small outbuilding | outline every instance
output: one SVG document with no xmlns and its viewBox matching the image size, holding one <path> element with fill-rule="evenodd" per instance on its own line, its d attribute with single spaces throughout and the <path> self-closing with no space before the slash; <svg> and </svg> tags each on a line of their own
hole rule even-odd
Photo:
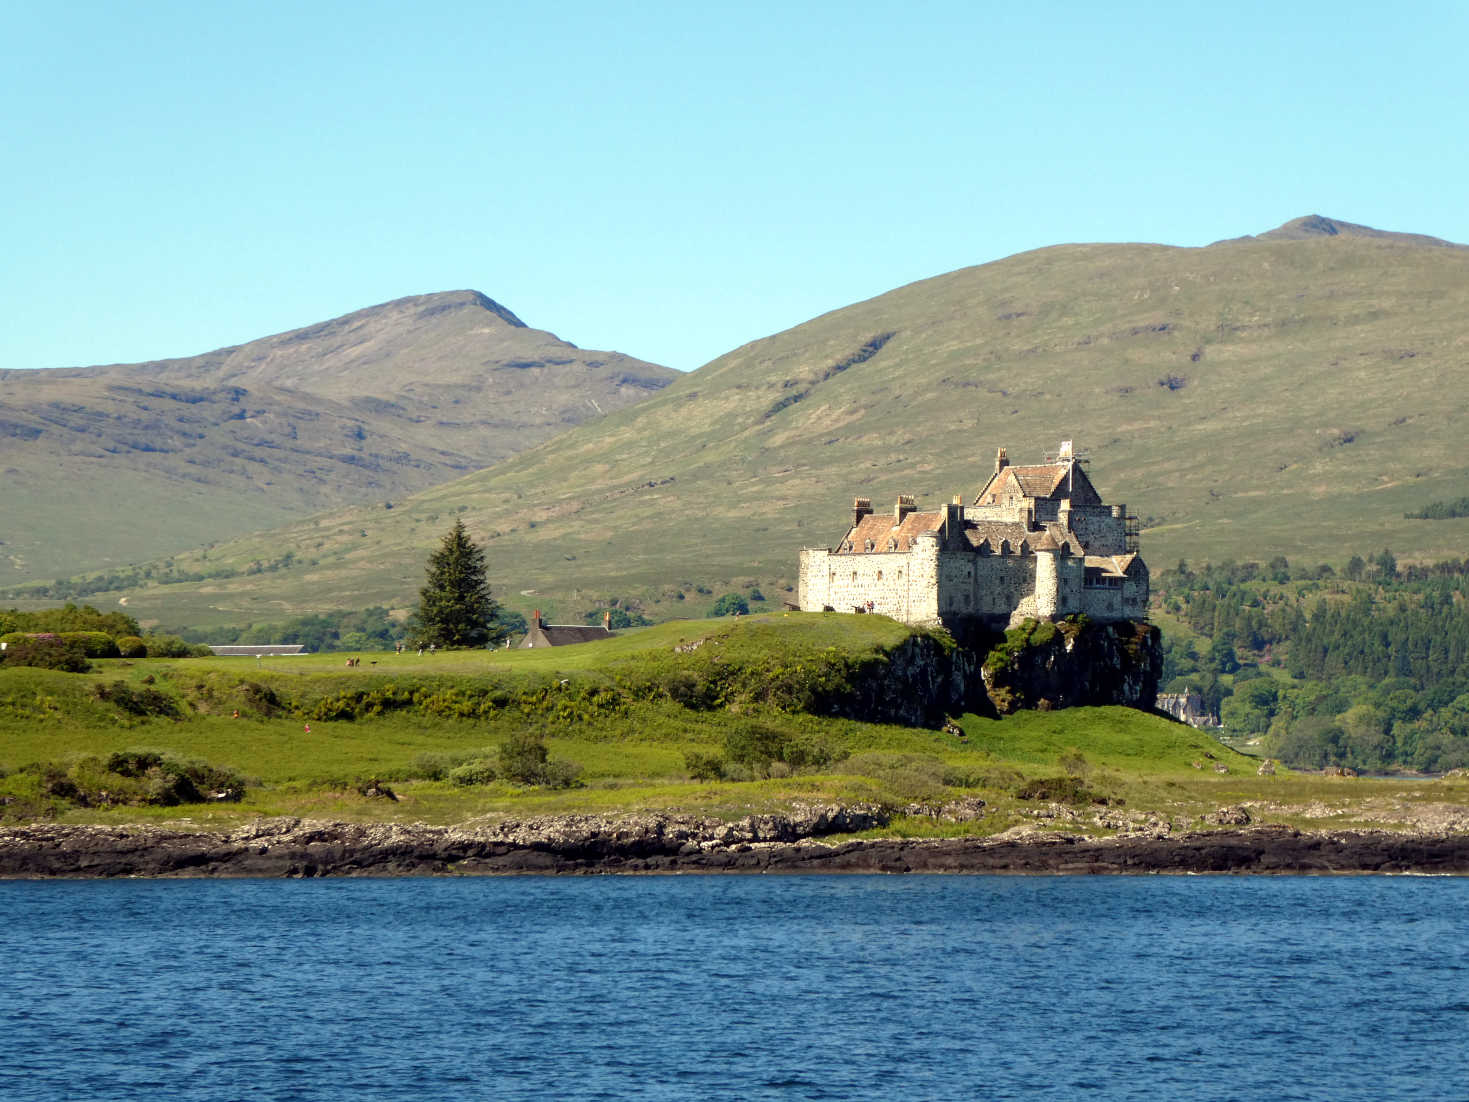
<svg viewBox="0 0 1469 1102">
<path fill-rule="evenodd" d="M 599 641 L 611 638 L 615 635 L 610 629 L 610 613 L 605 615 L 602 626 L 580 625 L 551 625 L 546 623 L 542 617 L 540 610 L 536 610 L 527 633 L 519 645 L 520 648 L 552 647 Z"/>
<path fill-rule="evenodd" d="M 302 644 L 276 644 L 274 645 L 210 645 L 210 650 L 217 656 L 250 657 L 276 657 L 301 655 L 306 653 Z"/>
</svg>

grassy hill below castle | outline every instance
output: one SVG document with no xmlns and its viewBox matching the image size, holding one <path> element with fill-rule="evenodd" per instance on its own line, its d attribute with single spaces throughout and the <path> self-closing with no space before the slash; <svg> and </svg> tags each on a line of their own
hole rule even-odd
<svg viewBox="0 0 1469 1102">
<path fill-rule="evenodd" d="M 661 810 L 731 818 L 812 801 L 875 804 L 891 810 L 897 834 L 990 834 L 1027 824 L 1093 833 L 1194 828 L 1244 804 L 1254 822 L 1306 823 L 1327 814 L 1333 826 L 1420 822 L 1444 799 L 1464 796 L 1463 781 L 1342 781 L 1286 774 L 1259 776 L 1256 762 L 1189 728 L 1128 708 L 1085 708 L 992 720 L 966 715 L 946 731 L 823 716 L 811 704 L 912 637 L 912 631 L 883 618 L 810 615 L 669 624 L 625 634 L 612 642 L 542 651 L 364 655 L 361 667 L 344 667 L 345 657 L 104 661 L 86 674 L 0 668 L 0 818 L 20 822 L 51 814 L 71 823 L 179 820 L 222 828 L 262 815 L 448 823 L 479 817 Z M 203 801 L 165 806 L 190 761 Z M 239 801 L 208 802 L 213 792 L 235 795 Z"/>
</svg>

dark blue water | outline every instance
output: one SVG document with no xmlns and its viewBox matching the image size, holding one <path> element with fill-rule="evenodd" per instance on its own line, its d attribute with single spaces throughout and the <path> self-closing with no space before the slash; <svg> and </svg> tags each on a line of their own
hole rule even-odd
<svg viewBox="0 0 1469 1102">
<path fill-rule="evenodd" d="M 1469 880 L 1258 878 L 753 877 L 0 883 L 0 1099 L 419 1100 L 488 1099 L 1469 1099 Z"/>
</svg>

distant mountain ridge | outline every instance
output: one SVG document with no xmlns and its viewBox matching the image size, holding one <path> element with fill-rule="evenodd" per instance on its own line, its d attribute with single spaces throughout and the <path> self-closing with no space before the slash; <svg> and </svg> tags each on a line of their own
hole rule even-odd
<svg viewBox="0 0 1469 1102">
<path fill-rule="evenodd" d="M 1032 462 L 1067 438 L 1087 453 L 1098 490 L 1143 517 L 1142 553 L 1159 568 L 1187 559 L 1335 562 L 1390 546 L 1400 559 L 1463 556 L 1469 520 L 1407 521 L 1404 512 L 1463 496 L 1469 469 L 1460 430 L 1469 407 L 1469 352 L 1462 321 L 1469 313 L 1469 251 L 1415 235 L 1344 232 L 1295 223 L 1297 229 L 1195 248 L 1103 244 L 1054 246 L 916 282 L 749 343 L 682 377 L 650 400 L 577 428 L 529 452 L 402 500 L 393 510 L 354 509 L 259 534 L 179 560 L 182 567 L 239 570 L 239 577 L 121 591 L 137 614 L 171 623 L 281 619 L 281 611 L 411 602 L 425 555 L 455 515 L 486 545 L 498 596 L 570 623 L 611 597 L 638 603 L 653 618 L 704 613 L 720 590 L 755 588 L 777 600 L 792 581 L 800 546 L 829 546 L 844 530 L 854 494 L 885 510 L 901 492 L 930 503 L 977 491 L 1001 444 L 1016 462 Z M 261 577 L 245 572 L 287 549 L 296 563 Z"/>
<path fill-rule="evenodd" d="M 298 329 L 191 357 L 132 364 L 0 373 L 0 585 L 145 558 L 231 537 L 346 504 L 390 500 L 507 458 L 583 421 L 643 400 L 678 377 L 678 372 L 616 352 L 584 351 L 546 331 L 529 328 L 515 313 L 476 290 L 406 297 Z"/>
</svg>

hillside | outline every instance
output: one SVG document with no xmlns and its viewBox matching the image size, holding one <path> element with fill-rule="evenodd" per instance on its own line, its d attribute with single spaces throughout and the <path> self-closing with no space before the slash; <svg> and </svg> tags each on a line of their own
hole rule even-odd
<svg viewBox="0 0 1469 1102">
<path fill-rule="evenodd" d="M 383 503 L 496 462 L 601 413 L 643 400 L 678 373 L 616 353 L 585 351 L 525 324 L 508 310 L 478 292 L 462 291 L 400 299 L 312 326 L 184 359 L 74 369 L 0 371 L 0 507 L 10 522 L 0 534 L 0 586 L 153 557 L 222 540 L 349 503 Z"/>
<path fill-rule="evenodd" d="M 1270 234 L 1191 249 L 1152 245 L 1070 245 L 1047 248 L 912 284 L 743 346 L 678 380 L 655 398 L 563 435 L 516 458 L 384 508 L 342 510 L 178 560 L 181 565 L 237 575 L 202 583 L 126 589 L 134 613 L 171 624 L 277 619 L 297 610 L 407 604 L 421 582 L 424 557 L 457 513 L 486 544 L 497 593 L 523 612 L 537 606 L 566 619 L 609 597 L 638 599 L 653 619 L 703 611 L 722 587 L 755 585 L 775 600 L 793 579 L 797 548 L 837 540 L 855 493 L 884 506 L 902 491 L 931 503 L 978 490 L 1002 444 L 1017 462 L 1032 461 L 1068 437 L 1090 457 L 1092 479 L 1110 502 L 1125 502 L 1144 519 L 1143 551 L 1158 567 L 1186 558 L 1335 561 L 1389 545 L 1401 560 L 1462 555 L 1469 519 L 1404 521 L 1404 512 L 1463 496 L 1466 470 L 1459 429 L 1469 392 L 1462 318 L 1469 313 L 1469 251 L 1406 235 L 1340 232 L 1345 223 L 1305 219 Z M 249 564 L 273 560 L 286 548 L 297 556 L 291 568 L 247 576 Z M 1309 232 L 1322 221 L 1339 232 Z"/>
</svg>

